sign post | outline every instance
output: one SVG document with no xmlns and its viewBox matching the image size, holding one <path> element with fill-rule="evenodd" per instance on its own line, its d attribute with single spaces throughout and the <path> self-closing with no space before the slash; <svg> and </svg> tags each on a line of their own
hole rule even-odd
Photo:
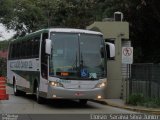
<svg viewBox="0 0 160 120">
<path fill-rule="evenodd" d="M 131 66 L 129 65 L 133 63 L 133 47 L 122 47 L 122 64 L 126 64 L 127 65 L 126 76 L 127 74 L 126 85 L 126 102 L 128 102 L 128 96 L 130 92 L 131 88 L 130 85 L 133 83 L 130 81 L 129 82 L 130 75 Z M 129 84 L 129 93 L 128 90 L 128 84 Z M 127 83 L 130 82 L 131 82 L 131 83 Z"/>
<path fill-rule="evenodd" d="M 133 47 L 122 47 L 122 64 L 132 64 L 133 62 Z"/>
</svg>

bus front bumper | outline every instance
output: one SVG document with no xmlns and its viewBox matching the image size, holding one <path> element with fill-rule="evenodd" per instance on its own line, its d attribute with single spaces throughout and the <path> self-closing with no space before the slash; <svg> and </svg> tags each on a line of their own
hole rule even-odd
<svg viewBox="0 0 160 120">
<path fill-rule="evenodd" d="M 47 98 L 52 99 L 100 99 L 104 98 L 104 87 L 103 89 L 101 88 L 85 89 L 65 89 L 61 87 L 57 87 L 55 88 L 53 87 L 49 87 L 48 91 Z"/>
</svg>

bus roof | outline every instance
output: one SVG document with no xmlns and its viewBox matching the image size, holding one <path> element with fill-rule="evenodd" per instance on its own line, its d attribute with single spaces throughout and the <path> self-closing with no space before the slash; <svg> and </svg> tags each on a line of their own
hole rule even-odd
<svg viewBox="0 0 160 120">
<path fill-rule="evenodd" d="M 77 29 L 67 28 L 50 28 L 52 29 L 47 29 L 51 32 L 60 32 L 73 33 L 80 33 L 93 34 L 102 35 L 102 33 L 94 31 L 81 29 Z"/>
<path fill-rule="evenodd" d="M 28 38 L 35 36 L 42 33 L 52 32 L 56 32 L 71 33 L 80 33 L 89 34 L 102 35 L 102 34 L 103 33 L 94 31 L 81 29 L 66 28 L 49 28 L 47 29 L 42 29 L 34 32 L 26 35 L 27 36 L 17 38 L 17 39 L 12 40 L 15 42 L 16 42 L 27 39 Z"/>
</svg>

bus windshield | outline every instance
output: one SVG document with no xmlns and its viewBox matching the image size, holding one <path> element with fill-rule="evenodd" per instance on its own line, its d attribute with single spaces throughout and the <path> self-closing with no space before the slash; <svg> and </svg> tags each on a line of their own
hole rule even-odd
<svg viewBox="0 0 160 120">
<path fill-rule="evenodd" d="M 105 53 L 104 48 L 104 43 L 103 39 L 101 35 L 88 34 L 80 33 L 82 34 L 74 33 L 51 33 L 52 47 L 52 53 L 50 57 L 49 68 L 49 74 L 50 76 L 54 76 L 62 78 L 75 79 L 97 79 L 101 78 L 106 77 L 106 70 L 105 65 L 106 67 L 105 60 L 105 56 L 102 55 L 102 52 Z"/>
</svg>

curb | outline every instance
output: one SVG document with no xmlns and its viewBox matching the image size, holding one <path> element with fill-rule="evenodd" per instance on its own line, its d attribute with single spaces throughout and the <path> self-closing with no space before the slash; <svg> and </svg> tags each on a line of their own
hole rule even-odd
<svg viewBox="0 0 160 120">
<path fill-rule="evenodd" d="M 156 110 L 153 108 L 139 108 L 135 106 L 134 107 L 125 105 L 119 105 L 115 103 L 108 102 L 104 100 L 91 100 L 91 101 L 99 103 L 104 105 L 108 105 L 114 107 L 125 109 L 137 112 L 148 113 L 158 115 L 160 115 L 160 110 Z"/>
</svg>

